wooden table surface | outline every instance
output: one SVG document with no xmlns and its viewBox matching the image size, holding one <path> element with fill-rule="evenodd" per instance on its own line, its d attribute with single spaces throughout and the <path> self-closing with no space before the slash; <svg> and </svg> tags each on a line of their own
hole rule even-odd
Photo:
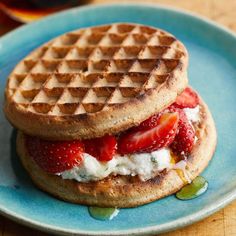
<svg viewBox="0 0 236 236">
<path fill-rule="evenodd" d="M 236 236 L 236 201 L 235 201 L 220 211 L 205 219 L 199 222 L 192 225 L 176 231 L 169 233 L 163 234 L 163 236 L 223 236 Z M 226 0 L 228 1 L 220 0 L 154 0 L 148 2 L 154 2 L 162 4 L 166 4 L 189 10 L 203 15 L 210 18 L 215 21 L 226 26 L 232 30 L 236 32 L 236 0 Z M 0 217 L 0 236 L 20 236 L 18 235 L 26 236 L 30 235 L 39 236 L 49 236 L 49 234 L 39 232 L 18 224 L 1 216 Z M 2 35 L 20 25 L 20 24 L 13 21 L 0 12 L 0 35 Z M 95 0 L 89 3 L 96 3 L 111 2 L 113 1 Z M 135 2 L 132 0 L 129 2 Z"/>
</svg>

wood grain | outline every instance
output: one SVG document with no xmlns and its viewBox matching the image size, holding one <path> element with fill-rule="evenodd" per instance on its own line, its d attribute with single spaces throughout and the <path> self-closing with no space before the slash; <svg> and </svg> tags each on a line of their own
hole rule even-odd
<svg viewBox="0 0 236 236">
<path fill-rule="evenodd" d="M 160 4 L 165 4 L 192 11 L 205 16 L 219 23 L 224 25 L 232 30 L 236 31 L 236 0 L 229 0 L 225 1 L 221 0 L 154 0 L 150 1 L 144 0 L 147 2 L 154 2 Z M 236 201 L 235 201 L 222 210 L 203 220 L 190 226 L 175 231 L 170 233 L 162 234 L 162 236 L 236 236 Z M 39 236 L 50 236 L 49 234 L 43 233 L 18 224 L 1 216 L 0 217 L 0 236 L 32 236 L 30 235 Z M 2 13 L 0 11 L 0 36 L 12 29 L 20 25 L 20 24 L 13 21 L 8 18 Z M 113 2 L 106 0 L 95 0 L 89 2 L 93 3 L 98 3 Z M 133 0 L 128 1 L 131 2 L 138 2 L 134 0 Z M 120 0 L 121 3 L 125 1 Z M 144 1 L 138 1 L 143 3 Z"/>
<path fill-rule="evenodd" d="M 149 3 L 147 2 L 154 3 L 163 4 L 188 10 L 205 16 L 236 31 L 236 0 L 225 0 L 227 1 L 221 0 L 144 0 L 128 0 L 130 1 L 125 0 L 121 0 L 118 2 L 130 2 L 135 3 L 139 2 L 144 3 Z M 114 1 L 107 0 L 95 0 L 94 3 L 109 3 Z"/>
</svg>

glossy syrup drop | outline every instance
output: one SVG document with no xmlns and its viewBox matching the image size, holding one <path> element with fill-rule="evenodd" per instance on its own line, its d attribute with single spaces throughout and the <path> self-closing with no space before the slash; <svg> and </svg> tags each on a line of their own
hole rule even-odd
<svg viewBox="0 0 236 236">
<path fill-rule="evenodd" d="M 176 197 L 181 200 L 187 200 L 195 198 L 201 195 L 206 191 L 208 187 L 208 183 L 204 177 L 200 176 L 198 176 L 189 184 L 183 187 L 180 191 L 176 193 Z"/>
<path fill-rule="evenodd" d="M 119 209 L 115 208 L 108 208 L 94 207 L 92 206 L 88 208 L 88 210 L 91 216 L 96 219 L 99 220 L 111 220 L 116 216 L 118 215 L 119 211 Z"/>
</svg>

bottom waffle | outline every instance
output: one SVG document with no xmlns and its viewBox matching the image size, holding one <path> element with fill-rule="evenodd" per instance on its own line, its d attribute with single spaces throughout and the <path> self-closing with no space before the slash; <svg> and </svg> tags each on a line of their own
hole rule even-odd
<svg viewBox="0 0 236 236">
<path fill-rule="evenodd" d="M 23 165 L 31 177 L 34 183 L 41 189 L 63 200 L 79 204 L 92 205 L 104 207 L 133 207 L 151 202 L 174 193 L 183 187 L 186 183 L 176 170 L 167 171 L 169 172 L 164 171 L 156 177 L 145 182 L 140 181 L 137 177 L 125 176 L 110 176 L 102 180 L 94 182 L 82 183 L 77 182 L 74 180 L 64 180 L 59 176 L 48 174 L 39 168 L 29 155 L 27 152 L 24 141 L 24 136 L 22 132 L 18 132 L 17 141 L 17 150 Z M 187 161 L 187 166 L 186 171 L 191 180 L 195 178 L 206 168 L 214 153 L 216 145 L 216 131 L 213 119 L 207 106 L 201 99 L 200 103 L 201 111 L 201 123 L 196 127 L 195 127 L 198 140 L 195 145 L 193 150 Z"/>
</svg>

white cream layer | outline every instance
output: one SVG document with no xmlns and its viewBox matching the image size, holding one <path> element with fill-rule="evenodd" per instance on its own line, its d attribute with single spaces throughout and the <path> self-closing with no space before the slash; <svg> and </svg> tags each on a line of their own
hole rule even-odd
<svg viewBox="0 0 236 236">
<path fill-rule="evenodd" d="M 129 175 L 133 176 L 138 175 L 141 180 L 145 181 L 155 176 L 157 172 L 159 172 L 165 169 L 169 169 L 172 167 L 171 160 L 170 151 L 167 149 L 162 149 L 149 153 L 144 153 L 121 156 L 119 155 L 114 156 L 112 160 L 107 162 L 101 162 L 92 156 L 86 153 L 84 155 L 82 164 L 74 167 L 61 173 L 60 174 L 63 179 L 74 179 L 80 182 L 96 181 L 97 180 L 103 179 L 111 174 L 116 175 Z"/>
<path fill-rule="evenodd" d="M 194 108 L 185 108 L 183 109 L 189 121 L 192 123 L 200 121 L 200 109 L 199 105 Z"/>
<path fill-rule="evenodd" d="M 107 162 L 101 162 L 92 156 L 86 153 L 83 156 L 83 162 L 79 166 L 75 166 L 71 169 L 57 174 L 64 179 L 73 179 L 79 182 L 84 182 L 95 181 L 103 179 L 111 174 L 116 175 L 129 175 L 134 176 L 138 175 L 141 180 L 145 181 L 152 178 L 165 169 L 180 169 L 184 171 L 185 165 L 187 163 L 178 162 L 180 163 L 174 164 L 171 160 L 170 149 L 166 148 L 163 148 L 156 151 L 149 153 L 142 153 L 122 156 L 118 155 L 114 156 L 112 160 Z M 199 106 L 192 109 L 188 108 L 184 109 L 188 119 L 191 123 L 199 121 L 200 118 L 199 113 Z"/>
</svg>

